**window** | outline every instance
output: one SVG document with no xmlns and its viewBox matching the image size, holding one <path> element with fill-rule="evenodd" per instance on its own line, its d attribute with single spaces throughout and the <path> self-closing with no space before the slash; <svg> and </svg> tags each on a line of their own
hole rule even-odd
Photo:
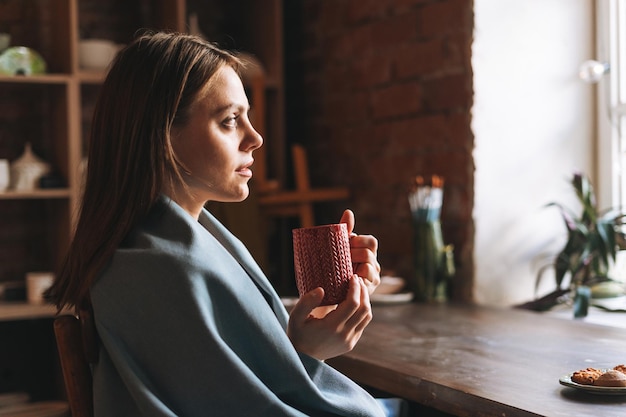
<svg viewBox="0 0 626 417">
<path fill-rule="evenodd" d="M 626 208 L 626 3 L 622 0 L 597 0 L 597 29 L 597 60 L 601 63 L 608 63 L 608 71 L 598 84 L 598 165 L 597 169 L 598 181 L 597 193 L 600 207 L 619 207 Z"/>
</svg>

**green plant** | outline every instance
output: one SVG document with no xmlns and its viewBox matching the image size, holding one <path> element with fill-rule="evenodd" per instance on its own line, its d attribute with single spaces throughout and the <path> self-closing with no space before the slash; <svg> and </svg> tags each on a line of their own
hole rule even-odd
<svg viewBox="0 0 626 417">
<path fill-rule="evenodd" d="M 601 283 L 613 281 L 608 275 L 609 268 L 615 261 L 617 251 L 626 248 L 622 227 L 624 223 L 625 215 L 615 210 L 609 210 L 602 213 L 598 211 L 595 194 L 591 183 L 588 178 L 577 172 L 572 178 L 571 183 L 581 204 L 582 212 L 578 217 L 569 209 L 558 203 L 551 203 L 547 206 L 558 206 L 567 230 L 567 241 L 564 247 L 557 255 L 552 263 L 540 269 L 536 279 L 535 291 L 537 291 L 545 273 L 549 268 L 554 270 L 556 289 L 548 295 L 519 306 L 535 310 L 546 310 L 568 299 L 567 295 L 585 293 L 577 290 L 585 287 L 590 288 Z M 575 316 L 585 315 L 586 311 L 578 315 L 575 310 Z"/>
</svg>

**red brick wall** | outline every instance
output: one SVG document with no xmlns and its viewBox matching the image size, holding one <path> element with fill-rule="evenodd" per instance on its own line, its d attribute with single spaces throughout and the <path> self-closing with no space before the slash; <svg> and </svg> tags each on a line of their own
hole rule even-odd
<svg viewBox="0 0 626 417">
<path fill-rule="evenodd" d="M 301 0 L 297 6 L 286 2 L 286 39 L 288 130 L 290 140 L 305 144 L 309 152 L 312 183 L 319 186 L 344 185 L 351 189 L 352 195 L 348 204 L 357 214 L 357 232 L 375 234 L 380 240 L 379 258 L 383 267 L 408 277 L 413 272 L 412 231 L 407 196 L 408 184 L 417 175 L 442 175 L 445 179 L 444 207 L 442 217 L 445 242 L 454 244 L 457 272 L 452 287 L 453 299 L 468 301 L 472 299 L 473 273 L 473 150 L 474 142 L 470 125 L 472 100 L 471 46 L 473 26 L 472 0 Z M 319 222 L 336 221 L 344 204 L 319 204 L 315 210 Z"/>
</svg>

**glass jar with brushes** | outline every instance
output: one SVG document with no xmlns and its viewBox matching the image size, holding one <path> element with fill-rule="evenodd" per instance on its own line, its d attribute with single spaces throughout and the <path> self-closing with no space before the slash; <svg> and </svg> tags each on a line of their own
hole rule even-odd
<svg viewBox="0 0 626 417">
<path fill-rule="evenodd" d="M 426 182 L 422 176 L 416 176 L 409 192 L 409 203 L 411 212 L 414 236 L 414 262 L 415 272 L 413 278 L 409 280 L 408 285 L 415 295 L 415 300 L 420 302 L 447 301 L 447 285 L 449 280 L 455 273 L 453 250 L 453 245 L 445 245 L 443 240 L 440 217 L 443 200 L 443 187 L 444 181 L 442 177 L 434 175 Z"/>
</svg>

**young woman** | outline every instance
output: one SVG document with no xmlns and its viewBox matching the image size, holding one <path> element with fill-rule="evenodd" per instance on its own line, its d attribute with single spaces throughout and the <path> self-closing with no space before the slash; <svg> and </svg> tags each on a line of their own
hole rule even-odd
<svg viewBox="0 0 626 417">
<path fill-rule="evenodd" d="M 357 385 L 322 362 L 352 349 L 371 318 L 369 292 L 378 285 L 380 268 L 376 259 L 377 241 L 371 236 L 351 234 L 351 256 L 359 264 L 346 300 L 331 311 L 318 308 L 324 293 L 321 287 L 301 297 L 289 317 L 274 289 L 244 246 L 203 207 L 207 201 L 240 202 L 248 196 L 255 150 L 264 142 L 248 120 L 249 105 L 238 71 L 241 64 L 236 57 L 197 37 L 180 34 L 157 33 L 141 35 L 118 54 L 103 85 L 95 111 L 89 147 L 89 160 L 82 207 L 71 248 L 51 292 L 58 307 L 92 308 L 100 341 L 99 361 L 93 368 L 95 416 L 383 416 L 377 402 Z M 341 219 L 353 231 L 354 215 L 347 210 Z"/>
</svg>

